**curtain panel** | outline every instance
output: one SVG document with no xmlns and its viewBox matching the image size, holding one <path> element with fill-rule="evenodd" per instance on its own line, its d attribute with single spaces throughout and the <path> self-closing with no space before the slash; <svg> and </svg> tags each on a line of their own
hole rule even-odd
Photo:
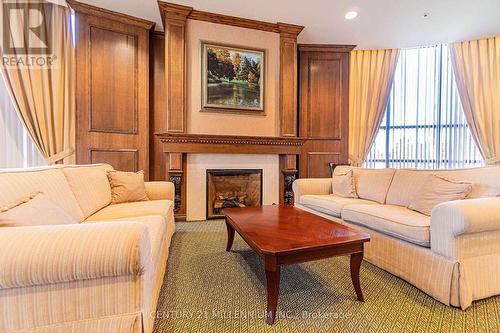
<svg viewBox="0 0 500 333">
<path fill-rule="evenodd" d="M 386 50 L 357 50 L 351 52 L 350 61 L 349 92 L 349 163 L 354 166 L 361 166 L 365 160 L 375 139 L 384 115 L 399 55 L 399 49 L 388 49 Z"/>
<path fill-rule="evenodd" d="M 472 134 L 487 164 L 495 164 L 500 165 L 500 36 L 486 39 L 455 43 L 450 45 L 450 55 L 463 108 Z"/>
<path fill-rule="evenodd" d="M 9 27 L 3 33 L 10 34 L 11 45 L 2 45 L 1 55 L 3 60 L 1 70 L 8 91 L 16 111 L 35 144 L 49 164 L 58 163 L 70 157 L 74 153 L 75 131 L 75 102 L 74 65 L 74 50 L 71 40 L 70 8 L 50 3 L 29 3 L 20 1 L 11 3 L 14 9 L 2 14 L 9 19 Z M 26 26 L 33 27 L 40 26 L 34 35 L 26 36 Z M 34 11 L 38 11 L 39 15 L 31 15 Z M 5 58 L 9 60 L 5 66 Z"/>
<path fill-rule="evenodd" d="M 424 47 L 401 49 L 390 93 L 384 118 L 379 131 L 364 165 L 370 167 L 419 168 L 429 169 L 474 167 L 483 165 L 484 161 L 469 130 L 455 81 L 447 45 L 436 45 Z"/>
</svg>

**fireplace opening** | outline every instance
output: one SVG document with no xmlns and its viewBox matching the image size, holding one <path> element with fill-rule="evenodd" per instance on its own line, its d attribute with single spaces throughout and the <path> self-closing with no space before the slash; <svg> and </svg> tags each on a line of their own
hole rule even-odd
<svg viewBox="0 0 500 333">
<path fill-rule="evenodd" d="M 262 169 L 206 169 L 206 177 L 207 219 L 211 219 L 225 217 L 222 213 L 222 208 L 238 207 L 257 206 L 262 205 L 263 188 L 262 183 Z"/>
</svg>

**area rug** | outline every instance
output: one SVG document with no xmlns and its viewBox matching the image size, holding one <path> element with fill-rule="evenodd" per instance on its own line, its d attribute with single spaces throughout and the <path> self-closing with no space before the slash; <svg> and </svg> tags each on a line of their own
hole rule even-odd
<svg viewBox="0 0 500 333">
<path fill-rule="evenodd" d="M 226 230 L 223 221 L 177 223 L 177 231 L 172 240 L 167 270 L 156 313 L 154 332 L 289 332 L 297 333 L 312 332 L 500 332 L 500 296 L 475 302 L 467 311 L 445 306 L 406 282 L 364 261 L 361 268 L 360 278 L 365 299 L 364 303 L 357 301 L 350 278 L 348 257 L 338 257 L 297 265 L 282 267 L 277 321 L 271 326 L 265 324 L 266 282 L 262 261 L 237 234 L 231 252 L 226 252 Z"/>
</svg>

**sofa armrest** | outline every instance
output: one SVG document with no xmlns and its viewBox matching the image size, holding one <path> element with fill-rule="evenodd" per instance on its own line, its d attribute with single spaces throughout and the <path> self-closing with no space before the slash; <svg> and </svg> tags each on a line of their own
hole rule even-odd
<svg viewBox="0 0 500 333">
<path fill-rule="evenodd" d="M 97 278 L 124 276 L 139 276 L 143 274 L 147 267 L 150 257 L 150 243 L 147 227 L 141 223 L 131 222 L 116 222 L 114 223 L 88 223 L 69 225 L 55 225 L 24 227 L 8 227 L 0 229 L 0 244 L 2 244 L 2 253 L 0 257 L 0 289 L 42 285 Z"/>
<path fill-rule="evenodd" d="M 148 182 L 145 182 L 146 192 L 150 200 L 174 200 L 174 185 L 172 182 L 162 181 L 152 181 Z"/>
<path fill-rule="evenodd" d="M 292 187 L 294 194 L 294 198 L 296 203 L 301 203 L 301 196 L 311 194 L 317 195 L 330 194 L 332 193 L 332 178 L 302 178 L 294 181 Z"/>
<path fill-rule="evenodd" d="M 469 239 L 468 247 L 474 246 L 474 242 L 469 241 L 472 239 L 485 239 L 482 235 L 487 235 L 488 239 L 497 234 L 500 235 L 500 197 L 493 197 L 489 198 L 482 198 L 452 201 L 441 204 L 437 206 L 432 210 L 430 227 L 431 247 L 433 251 L 445 256 L 457 258 L 465 249 L 459 248 L 460 244 L 459 239 Z M 474 249 L 468 248 L 467 252 L 472 253 Z"/>
</svg>

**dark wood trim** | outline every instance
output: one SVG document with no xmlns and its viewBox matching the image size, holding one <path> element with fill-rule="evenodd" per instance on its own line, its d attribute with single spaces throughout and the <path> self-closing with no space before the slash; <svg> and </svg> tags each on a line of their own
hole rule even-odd
<svg viewBox="0 0 500 333">
<path fill-rule="evenodd" d="M 152 37 L 150 38 L 159 39 L 164 39 L 165 35 L 164 31 L 151 31 L 150 36 Z"/>
<path fill-rule="evenodd" d="M 286 23 L 280 22 L 276 24 L 278 28 L 278 32 L 281 36 L 285 37 L 294 38 L 296 39 L 297 37 L 304 28 L 304 26 Z"/>
<path fill-rule="evenodd" d="M 153 29 L 155 25 L 155 22 L 136 17 L 118 12 L 113 11 L 91 5 L 73 0 L 66 0 L 70 7 L 77 11 L 81 12 L 85 14 L 114 20 L 123 23 L 137 26 L 143 28 L 148 29 Z"/>
<path fill-rule="evenodd" d="M 286 138 L 274 137 L 270 138 L 266 137 L 256 137 L 220 136 L 216 135 L 214 136 L 191 134 L 184 135 L 180 134 L 172 134 L 159 136 L 162 147 L 164 153 L 218 154 L 259 154 L 298 155 L 301 153 L 304 140 L 295 138 L 291 139 Z"/>
<path fill-rule="evenodd" d="M 296 137 L 298 134 L 298 66 L 297 47 L 297 35 L 301 32 L 304 27 L 285 23 L 278 23 L 280 38 L 280 105 L 279 109 L 280 125 L 280 135 L 286 137 Z"/>
<path fill-rule="evenodd" d="M 278 25 L 274 23 L 237 17 L 226 15 L 208 12 L 196 10 L 193 10 L 190 14 L 188 18 L 194 20 L 204 21 L 212 23 L 222 24 L 227 25 L 250 29 L 266 31 L 275 33 L 279 33 Z"/>
<path fill-rule="evenodd" d="M 285 33 L 296 37 L 304 27 L 303 26 L 279 22 L 275 23 L 238 17 L 227 15 L 203 11 L 197 10 L 192 7 L 175 4 L 162 1 L 158 1 L 158 4 L 162 13 L 169 13 L 168 19 L 182 19 L 184 16 L 188 19 L 208 22 L 213 23 L 233 26 L 276 33 Z M 162 14 L 162 21 L 166 17 Z M 165 21 L 163 21 L 164 27 L 165 25 Z"/>
<path fill-rule="evenodd" d="M 239 144 L 268 145 L 291 146 L 302 146 L 305 140 L 300 138 L 265 137 L 263 136 L 241 136 L 219 135 L 197 134 L 181 134 L 159 133 L 154 134 L 160 138 L 161 142 L 168 143 L 194 143 L 217 144 Z"/>
<path fill-rule="evenodd" d="M 161 16 L 162 21 L 165 28 L 165 19 L 174 21 L 178 21 L 185 22 L 190 13 L 193 11 L 193 7 L 181 5 L 160 1 L 158 1 L 158 5 L 160 10 Z"/>
<path fill-rule="evenodd" d="M 170 134 L 157 134 L 162 144 L 163 152 L 200 153 L 245 154 L 284 154 L 295 155 L 300 154 L 304 140 L 297 138 L 265 137 L 231 136 L 188 134 Z"/>
<path fill-rule="evenodd" d="M 301 52 L 349 52 L 353 50 L 356 46 L 357 45 L 344 45 L 324 44 L 298 44 L 298 50 Z"/>
<path fill-rule="evenodd" d="M 187 79 L 186 42 L 186 21 L 193 8 L 185 6 L 158 1 L 158 3 L 164 28 L 165 52 L 165 63 L 164 61 L 165 79 L 166 119 L 166 130 L 171 133 L 184 133 L 186 130 Z"/>
</svg>

